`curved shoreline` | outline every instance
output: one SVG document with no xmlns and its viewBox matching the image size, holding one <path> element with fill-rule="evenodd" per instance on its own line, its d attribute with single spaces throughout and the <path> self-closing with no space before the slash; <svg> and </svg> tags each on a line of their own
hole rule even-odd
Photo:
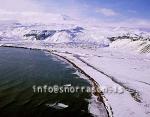
<svg viewBox="0 0 150 117">
<path fill-rule="evenodd" d="M 74 63 L 68 59 L 58 54 L 52 52 L 52 54 L 56 55 L 57 56 L 62 58 L 68 62 L 72 65 L 74 66 L 72 67 L 75 67 L 79 72 L 87 77 L 93 84 L 94 90 L 93 94 L 98 97 L 97 98 L 98 101 L 103 103 L 106 110 L 107 114 L 108 117 L 113 117 L 111 116 L 113 113 L 111 108 L 111 115 L 110 112 L 108 109 L 107 105 L 106 105 L 104 100 L 106 99 L 103 93 L 100 89 L 100 87 L 99 87 L 97 82 L 83 70 Z"/>
<path fill-rule="evenodd" d="M 110 104 L 109 106 L 106 101 L 107 101 L 107 100 L 103 93 L 100 89 L 100 87 L 98 83 L 93 79 L 95 78 L 93 78 L 87 74 L 84 70 L 71 61 L 63 56 L 60 55 L 53 52 L 58 52 L 56 51 L 46 49 L 34 48 L 26 47 L 20 46 L 22 47 L 18 46 L 16 46 L 10 45 L 12 46 L 6 45 L 0 45 L 0 47 L 4 47 L 17 48 L 27 49 L 34 50 L 38 50 L 45 51 L 57 56 L 58 57 L 59 57 L 65 60 L 69 63 L 75 68 L 82 74 L 86 76 L 92 83 L 94 90 L 93 94 L 97 97 L 97 101 L 101 102 L 104 106 L 106 110 L 107 114 L 108 117 L 113 117 L 113 112 L 111 106 L 110 108 Z"/>
</svg>

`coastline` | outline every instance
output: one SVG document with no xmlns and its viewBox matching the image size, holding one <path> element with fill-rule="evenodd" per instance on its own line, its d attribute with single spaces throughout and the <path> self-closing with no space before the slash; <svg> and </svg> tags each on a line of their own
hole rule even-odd
<svg viewBox="0 0 150 117">
<path fill-rule="evenodd" d="M 105 105 L 105 107 L 109 116 L 110 117 L 122 117 L 126 116 L 131 117 L 135 117 L 140 116 L 149 117 L 150 111 L 149 113 L 150 107 L 150 101 L 148 97 L 150 96 L 149 91 L 149 76 L 148 74 L 150 69 L 146 69 L 150 67 L 149 64 L 150 61 L 149 56 L 145 56 L 138 54 L 133 53 L 133 54 L 128 51 L 118 50 L 110 48 L 102 48 L 95 50 L 95 49 L 73 48 L 61 47 L 53 47 L 45 45 L 42 44 L 38 42 L 29 44 L 30 40 L 28 43 L 24 42 L 20 43 L 14 42 L 9 43 L 3 42 L 0 45 L 3 46 L 29 49 L 40 50 L 49 52 L 54 55 L 54 54 L 59 55 L 63 60 L 62 56 L 66 62 L 68 60 L 80 68 L 89 76 L 95 81 L 97 85 L 100 89 L 101 96 L 103 96 L 103 101 Z M 104 91 L 101 91 L 102 90 L 104 85 L 104 88 L 114 87 L 118 87 L 124 89 L 124 91 L 122 94 L 116 93 L 108 93 Z M 97 115 L 97 111 L 96 109 L 100 107 L 94 105 L 94 109 L 91 109 L 92 112 Z M 93 95 L 93 99 L 96 101 L 98 97 Z M 100 101 L 95 102 L 100 105 Z M 136 99 L 140 99 L 141 100 L 136 100 Z M 132 89 L 134 90 L 129 90 Z"/>
<path fill-rule="evenodd" d="M 85 76 L 87 80 L 89 80 L 92 85 L 93 90 L 94 90 L 92 94 L 93 95 L 92 98 L 96 98 L 92 100 L 95 100 L 103 104 L 106 111 L 106 117 L 113 117 L 113 114 L 111 106 L 109 105 L 107 100 L 100 88 L 99 84 L 93 79 L 95 78 L 93 78 L 89 75 L 83 70 L 73 62 L 67 58 L 63 57 L 65 56 L 59 55 L 59 51 L 57 54 L 57 51 L 55 51 L 47 49 L 33 48 L 21 46 L 17 46 L 9 45 L 5 44 L 7 45 L 0 45 L 0 47 L 4 47 L 15 48 L 27 49 L 34 50 L 38 50 L 48 52 L 51 54 L 56 56 L 62 59 L 66 62 L 67 62 L 72 65 L 75 69 L 77 69 L 78 72 Z M 97 115 L 94 116 L 101 116 L 97 114 Z M 91 114 L 93 114 L 92 112 Z"/>
</svg>

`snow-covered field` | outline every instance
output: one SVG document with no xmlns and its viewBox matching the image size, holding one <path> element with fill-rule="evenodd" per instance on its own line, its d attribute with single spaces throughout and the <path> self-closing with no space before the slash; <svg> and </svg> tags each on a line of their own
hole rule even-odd
<svg viewBox="0 0 150 117">
<path fill-rule="evenodd" d="M 6 22 L 1 24 L 0 33 L 0 46 L 11 46 L 33 48 L 48 50 L 57 55 L 64 57 L 73 63 L 80 68 L 87 74 L 97 82 L 99 87 L 104 94 L 103 98 L 106 108 L 109 113 L 109 116 L 118 117 L 150 117 L 150 53 L 150 33 L 142 30 L 119 27 L 120 28 L 110 27 L 106 27 L 86 25 L 68 24 L 57 24 L 53 23 L 48 25 L 38 24 L 30 24 L 10 23 Z M 100 116 L 98 109 L 93 103 L 88 110 L 98 116 Z M 113 89 L 112 92 L 106 92 L 103 90 L 108 88 Z M 119 88 L 119 92 L 114 92 L 115 88 Z"/>
<path fill-rule="evenodd" d="M 68 49 L 64 49 L 64 54 L 62 50 L 62 49 L 58 51 L 60 55 L 64 56 L 75 63 L 79 66 L 87 73 L 93 78 L 97 81 L 100 87 L 117 87 L 122 88 L 124 89 L 124 93 L 111 93 L 107 92 L 104 94 L 107 100 L 108 105 L 111 106 L 113 114 L 114 117 L 126 117 L 124 116 L 138 117 L 142 116 L 148 117 L 150 113 L 149 111 L 150 109 L 150 93 L 149 95 L 150 87 L 150 74 L 149 76 L 150 70 L 150 59 L 149 57 L 145 57 L 133 54 L 123 53 L 109 48 L 109 49 L 88 50 L 78 49 L 74 49 L 72 50 Z M 69 52 L 71 54 L 69 54 L 65 52 Z"/>
</svg>

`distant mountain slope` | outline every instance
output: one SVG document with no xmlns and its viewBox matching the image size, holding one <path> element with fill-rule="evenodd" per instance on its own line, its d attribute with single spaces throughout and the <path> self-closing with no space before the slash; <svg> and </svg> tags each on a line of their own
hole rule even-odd
<svg viewBox="0 0 150 117">
<path fill-rule="evenodd" d="M 60 16 L 64 21 L 65 19 L 65 22 L 57 23 L 41 24 L 43 23 L 23 23 L 12 21 L 1 22 L 0 35 L 0 40 L 3 41 L 5 40 L 10 41 L 26 40 L 33 41 L 31 40 L 38 41 L 42 41 L 46 43 L 80 43 L 98 45 L 98 47 L 104 47 L 123 48 L 129 48 L 140 51 L 141 52 L 149 52 L 150 50 L 149 41 L 150 43 L 150 33 L 142 30 L 138 29 L 123 27 L 106 27 L 91 25 L 87 25 L 89 24 L 83 25 L 69 22 L 74 20 L 68 16 L 62 15 L 57 15 Z"/>
</svg>

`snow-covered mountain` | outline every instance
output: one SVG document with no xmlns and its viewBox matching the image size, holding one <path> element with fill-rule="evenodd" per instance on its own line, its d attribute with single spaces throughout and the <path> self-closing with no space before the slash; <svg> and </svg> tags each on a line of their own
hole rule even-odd
<svg viewBox="0 0 150 117">
<path fill-rule="evenodd" d="M 29 22 L 25 23 L 26 22 L 8 21 L 10 20 L 3 22 L 1 20 L 0 36 L 0 40 L 3 41 L 15 41 L 13 40 L 20 41 L 40 41 L 46 43 L 81 43 L 85 44 L 98 45 L 98 47 L 114 47 L 112 48 L 120 47 L 124 47 L 129 46 L 126 48 L 132 47 L 130 48 L 134 48 L 137 50 L 143 50 L 141 51 L 146 52 L 144 48 L 148 49 L 148 52 L 150 49 L 149 45 L 150 39 L 150 32 L 142 31 L 144 30 L 139 29 L 124 27 L 112 27 L 104 26 L 96 25 L 98 26 L 93 25 L 83 24 L 78 23 L 72 18 L 68 16 L 64 15 L 55 15 L 55 17 L 49 21 L 53 21 L 47 24 L 39 23 L 33 23 Z M 45 18 L 50 17 L 48 13 L 47 15 L 44 16 Z M 57 22 L 59 18 L 61 22 Z M 39 13 L 38 16 L 39 18 Z"/>
</svg>

